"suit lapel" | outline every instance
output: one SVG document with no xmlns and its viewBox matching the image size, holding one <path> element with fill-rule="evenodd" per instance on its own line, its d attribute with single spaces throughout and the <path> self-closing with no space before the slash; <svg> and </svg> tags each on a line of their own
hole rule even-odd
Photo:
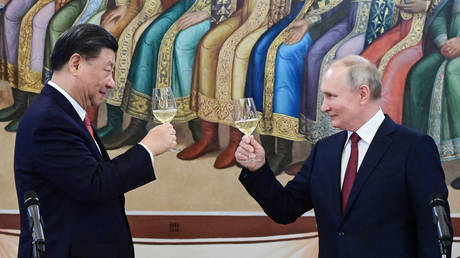
<svg viewBox="0 0 460 258">
<path fill-rule="evenodd" d="M 104 160 L 108 161 L 110 158 L 101 140 L 98 136 L 94 127 L 92 127 L 93 129 L 95 139 L 100 149 L 100 152 Z"/>
<path fill-rule="evenodd" d="M 331 160 L 328 162 L 331 162 L 331 169 L 332 173 L 331 174 L 332 178 L 327 182 L 335 182 L 335 184 L 332 188 L 334 199 L 334 213 L 340 217 L 342 213 L 341 210 L 341 182 L 340 178 L 341 170 L 341 157 L 344 145 L 347 138 L 347 131 L 342 131 L 338 136 L 336 140 L 332 142 L 330 149 L 330 154 Z"/>
<path fill-rule="evenodd" d="M 58 106 L 62 108 L 68 115 L 70 117 L 73 119 L 83 132 L 87 139 L 90 143 L 91 148 L 90 149 L 95 156 L 99 158 L 105 158 L 104 153 L 108 156 L 102 143 L 98 142 L 101 149 L 100 153 L 96 144 L 90 134 L 88 130 L 75 109 L 72 105 L 67 99 L 67 98 L 50 85 L 46 84 L 42 92 L 43 94 L 48 96 L 55 100 Z M 98 138 L 95 133 L 95 139 L 99 139 Z M 95 131 L 93 127 L 94 133 Z"/>
<path fill-rule="evenodd" d="M 384 155 L 386 151 L 391 144 L 392 140 L 389 136 L 394 130 L 395 124 L 387 115 L 385 119 L 382 123 L 372 141 L 367 151 L 365 156 L 359 169 L 349 197 L 347 203 L 344 215 L 345 216 L 349 211 L 360 192 L 363 186 L 367 180 L 370 174 L 374 171 L 376 166 Z"/>
</svg>

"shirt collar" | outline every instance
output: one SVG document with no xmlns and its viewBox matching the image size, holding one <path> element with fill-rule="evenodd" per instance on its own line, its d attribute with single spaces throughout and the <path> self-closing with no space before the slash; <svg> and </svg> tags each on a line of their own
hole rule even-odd
<svg viewBox="0 0 460 258">
<path fill-rule="evenodd" d="M 86 116 L 86 112 L 77 101 L 73 98 L 63 89 L 58 85 L 50 80 L 48 83 L 50 86 L 54 88 L 62 94 L 71 104 L 75 110 L 78 114 L 82 121 L 83 121 L 85 116 Z"/>
<path fill-rule="evenodd" d="M 382 122 L 384 121 L 385 117 L 381 108 L 380 107 L 376 114 L 357 130 L 356 132 L 360 137 L 360 138 L 368 144 L 370 144 Z M 347 142 L 353 132 L 349 131 L 348 132 Z"/>
</svg>

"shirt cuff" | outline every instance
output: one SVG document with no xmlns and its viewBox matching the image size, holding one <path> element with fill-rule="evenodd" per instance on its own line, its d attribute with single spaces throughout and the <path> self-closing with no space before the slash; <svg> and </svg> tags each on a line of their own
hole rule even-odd
<svg viewBox="0 0 460 258">
<path fill-rule="evenodd" d="M 139 142 L 138 144 L 145 148 L 146 150 L 149 154 L 151 159 L 152 165 L 153 167 L 154 163 L 154 157 L 152 153 L 144 144 Z"/>
</svg>

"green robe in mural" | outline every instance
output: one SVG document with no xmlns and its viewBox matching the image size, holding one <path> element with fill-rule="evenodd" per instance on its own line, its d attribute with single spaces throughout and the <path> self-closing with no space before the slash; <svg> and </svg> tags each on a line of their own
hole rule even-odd
<svg viewBox="0 0 460 258">
<path fill-rule="evenodd" d="M 198 0 L 180 0 L 170 8 L 160 15 L 144 32 L 138 42 L 131 60 L 131 64 L 128 76 L 128 81 L 125 90 L 121 106 L 122 110 L 133 117 L 143 120 L 148 120 L 151 112 L 151 97 L 152 91 L 157 82 L 157 77 L 158 57 L 163 36 L 174 23 L 178 19 Z"/>
<path fill-rule="evenodd" d="M 429 22 L 428 30 L 429 36 L 433 41 L 437 47 L 434 51 L 424 57 L 412 70 L 407 81 L 405 96 L 403 119 L 403 124 L 428 134 L 433 137 L 438 146 L 442 160 L 448 160 L 455 159 L 460 157 L 460 57 L 452 59 L 446 59 L 440 52 L 441 47 L 448 39 L 460 37 L 460 0 L 446 0 L 438 5 L 439 9 L 433 18 Z"/>
<path fill-rule="evenodd" d="M 62 33 L 74 25 L 86 23 L 99 24 L 102 15 L 106 8 L 107 0 L 95 0 L 91 1 L 85 0 L 73 0 L 68 3 L 53 16 L 48 26 L 45 44 L 44 66 L 43 71 L 43 81 L 46 82 L 51 78 L 51 63 L 50 58 L 56 42 Z"/>
</svg>

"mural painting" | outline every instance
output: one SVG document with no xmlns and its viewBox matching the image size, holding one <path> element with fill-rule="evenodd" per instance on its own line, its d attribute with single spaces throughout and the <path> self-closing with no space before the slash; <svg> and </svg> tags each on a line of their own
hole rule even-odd
<svg viewBox="0 0 460 258">
<path fill-rule="evenodd" d="M 177 112 L 172 124 L 185 125 L 191 136 L 176 158 L 183 160 L 198 160 L 207 153 L 217 153 L 213 166 L 216 170 L 235 166 L 234 153 L 243 134 L 233 124 L 233 100 L 252 96 L 259 114 L 259 121 L 256 132 L 266 151 L 266 160 L 277 175 L 284 172 L 294 175 L 303 163 L 294 159 L 293 146 L 297 142 L 308 145 L 337 131 L 331 127 L 328 116 L 320 111 L 322 97 L 319 88 L 323 74 L 334 59 L 351 54 L 360 54 L 375 64 L 383 75 L 381 107 L 394 121 L 431 135 L 436 141 L 442 160 L 452 160 L 460 157 L 460 92 L 456 87 L 460 80 L 460 0 L 252 0 L 3 0 L 0 4 L 0 79 L 2 83 L 0 101 L 9 105 L 0 110 L 0 121 L 8 123 L 0 134 L 14 133 L 25 110 L 51 77 L 50 56 L 57 38 L 67 29 L 81 23 L 99 24 L 108 30 L 119 42 L 114 75 L 115 87 L 107 93 L 104 114 L 98 114 L 98 109 L 87 110 L 94 125 L 99 123 L 98 133 L 107 149 L 116 149 L 137 143 L 147 132 L 146 128 L 152 124 L 152 89 L 171 87 L 176 98 Z M 223 137 L 228 139 L 228 144 L 221 150 L 218 140 Z M 221 131 L 218 127 L 229 127 L 228 131 Z M 101 125 L 101 116 L 108 121 Z"/>
</svg>

